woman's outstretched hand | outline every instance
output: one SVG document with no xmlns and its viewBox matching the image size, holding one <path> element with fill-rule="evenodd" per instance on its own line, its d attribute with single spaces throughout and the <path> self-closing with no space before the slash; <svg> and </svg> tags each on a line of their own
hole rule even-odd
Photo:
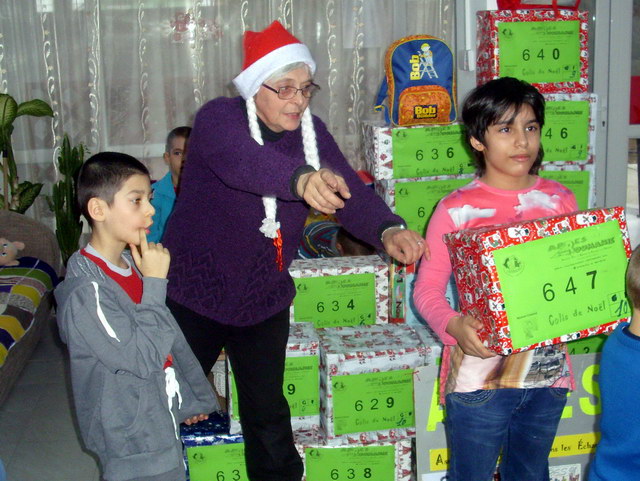
<svg viewBox="0 0 640 481">
<path fill-rule="evenodd" d="M 336 210 L 344 207 L 344 200 L 351 197 L 349 189 L 343 177 L 324 167 L 317 171 L 301 175 L 297 184 L 297 193 L 311 207 L 322 213 L 329 214 L 334 214 Z"/>
<path fill-rule="evenodd" d="M 387 229 L 384 233 L 382 239 L 383 246 L 388 254 L 399 262 L 409 265 L 415 263 L 424 253 L 427 260 L 430 256 L 430 252 L 423 238 L 416 232 L 412 230 L 404 229 L 399 227 Z"/>
</svg>

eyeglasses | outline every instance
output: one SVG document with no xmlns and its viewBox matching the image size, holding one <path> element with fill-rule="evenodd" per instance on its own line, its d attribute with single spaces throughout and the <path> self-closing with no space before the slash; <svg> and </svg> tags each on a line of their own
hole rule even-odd
<svg viewBox="0 0 640 481">
<path fill-rule="evenodd" d="M 311 83 L 301 88 L 296 88 L 292 86 L 284 86 L 277 89 L 271 87 L 263 83 L 262 86 L 273 92 L 277 94 L 280 99 L 284 100 L 288 100 L 294 98 L 298 92 L 302 93 L 303 97 L 307 98 L 311 98 L 319 89 L 320 91 L 320 86 L 312 82 Z"/>
</svg>

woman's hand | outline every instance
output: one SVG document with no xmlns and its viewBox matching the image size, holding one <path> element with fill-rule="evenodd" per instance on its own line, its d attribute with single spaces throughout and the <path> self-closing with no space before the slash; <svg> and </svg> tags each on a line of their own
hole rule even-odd
<svg viewBox="0 0 640 481">
<path fill-rule="evenodd" d="M 497 356 L 497 354 L 485 347 L 479 338 L 477 332 L 483 326 L 482 322 L 471 316 L 465 315 L 459 315 L 450 319 L 446 328 L 446 332 L 456 339 L 460 347 L 465 354 L 485 359 Z"/>
<path fill-rule="evenodd" d="M 349 199 L 351 196 L 349 189 L 343 177 L 326 168 L 322 168 L 314 172 L 304 174 L 299 177 L 296 189 L 299 196 L 311 207 L 325 214 L 334 214 L 336 210 L 344 207 L 344 199 Z"/>
<path fill-rule="evenodd" d="M 399 227 L 395 228 L 393 227 L 384 231 L 382 238 L 383 245 L 387 253 L 392 257 L 400 262 L 408 265 L 415 263 L 424 253 L 429 259 L 429 250 L 423 238 L 417 232 Z"/>
</svg>

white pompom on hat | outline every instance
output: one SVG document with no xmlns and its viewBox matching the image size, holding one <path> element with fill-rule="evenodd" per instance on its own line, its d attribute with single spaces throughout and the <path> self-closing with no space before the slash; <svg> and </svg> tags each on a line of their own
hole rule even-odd
<svg viewBox="0 0 640 481">
<path fill-rule="evenodd" d="M 315 72 L 316 65 L 308 48 L 282 26 L 279 21 L 275 21 L 261 32 L 246 31 L 244 35 L 243 43 L 244 59 L 242 72 L 232 80 L 242 97 L 246 100 L 255 95 L 263 82 L 279 69 L 292 63 L 303 62 L 309 66 L 312 76 Z"/>
<path fill-rule="evenodd" d="M 246 102 L 249 126 L 251 137 L 260 145 L 264 144 L 258 121 L 258 117 L 254 97 L 265 80 L 282 68 L 295 63 L 304 63 L 309 67 L 311 75 L 315 73 L 316 65 L 307 47 L 283 27 L 278 21 L 274 22 L 261 32 L 246 31 L 243 39 L 244 56 L 243 71 L 232 81 Z M 276 263 L 279 270 L 283 271 L 282 236 L 280 230 L 280 224 L 277 220 L 277 201 L 275 196 L 265 195 L 262 199 L 265 212 L 265 216 L 259 229 L 265 237 L 272 239 L 276 250 Z M 306 163 L 316 169 L 321 169 L 313 121 L 308 106 L 304 111 L 301 121 L 302 140 Z"/>
</svg>

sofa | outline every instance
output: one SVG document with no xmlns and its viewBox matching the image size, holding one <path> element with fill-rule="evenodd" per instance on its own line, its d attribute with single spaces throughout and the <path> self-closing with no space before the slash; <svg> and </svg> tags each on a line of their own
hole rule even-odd
<svg viewBox="0 0 640 481">
<path fill-rule="evenodd" d="M 55 235 L 49 227 L 25 215 L 5 210 L 0 210 L 0 237 L 4 237 L 11 241 L 21 241 L 25 243 L 25 249 L 18 252 L 20 266 L 10 266 L 0 267 L 0 405 L 3 404 L 35 348 L 52 315 L 53 291 L 62 268 L 60 252 Z"/>
</svg>

